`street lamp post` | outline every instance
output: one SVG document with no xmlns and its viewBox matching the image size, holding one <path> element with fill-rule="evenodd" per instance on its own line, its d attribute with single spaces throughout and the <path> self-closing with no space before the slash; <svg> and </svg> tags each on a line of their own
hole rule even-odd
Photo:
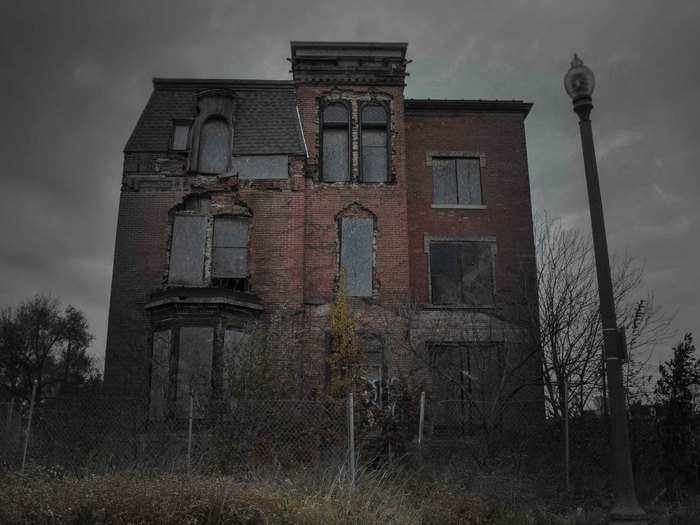
<svg viewBox="0 0 700 525">
<path fill-rule="evenodd" d="M 612 283 L 603 212 L 590 117 L 593 106 L 591 96 L 595 86 L 595 79 L 591 70 L 575 54 L 564 80 L 565 89 L 572 99 L 574 110 L 579 117 L 579 122 L 590 210 L 603 333 L 604 352 L 609 392 L 612 445 L 612 463 L 615 499 L 610 515 L 610 524 L 647 524 L 647 518 L 636 497 L 631 459 L 621 366 L 626 354 L 624 335 L 617 327 Z"/>
</svg>

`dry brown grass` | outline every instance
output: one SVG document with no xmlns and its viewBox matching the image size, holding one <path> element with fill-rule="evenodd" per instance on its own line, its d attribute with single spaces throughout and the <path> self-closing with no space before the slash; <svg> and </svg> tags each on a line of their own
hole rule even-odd
<svg viewBox="0 0 700 525">
<path fill-rule="evenodd" d="M 235 478 L 230 476 L 169 474 L 149 475 L 122 473 L 77 477 L 65 475 L 60 471 L 41 469 L 24 475 L 0 473 L 0 524 L 141 524 L 152 523 L 175 524 L 380 524 L 551 525 L 592 525 L 601 523 L 605 516 L 599 509 L 580 513 L 577 520 L 574 511 L 562 516 L 548 511 L 545 507 L 512 500 L 508 501 L 480 491 L 478 486 L 469 489 L 450 476 L 428 476 L 424 473 L 393 468 L 360 472 L 356 486 L 351 488 L 344 472 L 301 470 L 293 473 L 277 471 L 259 471 Z M 693 508 L 656 509 L 654 523 L 691 525 L 700 505 Z"/>
</svg>

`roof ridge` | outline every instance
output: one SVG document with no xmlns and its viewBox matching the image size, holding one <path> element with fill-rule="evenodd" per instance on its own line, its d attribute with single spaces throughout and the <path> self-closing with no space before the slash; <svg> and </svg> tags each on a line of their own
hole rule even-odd
<svg viewBox="0 0 700 525">
<path fill-rule="evenodd" d="M 152 79 L 154 88 L 173 87 L 183 87 L 212 86 L 217 85 L 221 86 L 244 87 L 275 88 L 289 88 L 294 86 L 294 82 L 290 80 L 245 79 L 228 79 L 206 78 L 169 78 L 155 77 Z"/>
</svg>

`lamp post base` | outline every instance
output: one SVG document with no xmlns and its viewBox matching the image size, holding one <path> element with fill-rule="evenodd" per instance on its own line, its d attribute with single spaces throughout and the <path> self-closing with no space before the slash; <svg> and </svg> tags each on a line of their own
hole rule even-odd
<svg viewBox="0 0 700 525">
<path fill-rule="evenodd" d="M 635 498 L 635 501 L 627 501 L 615 503 L 608 517 L 608 525 L 648 525 L 648 516 L 642 508 L 640 507 Z"/>
</svg>

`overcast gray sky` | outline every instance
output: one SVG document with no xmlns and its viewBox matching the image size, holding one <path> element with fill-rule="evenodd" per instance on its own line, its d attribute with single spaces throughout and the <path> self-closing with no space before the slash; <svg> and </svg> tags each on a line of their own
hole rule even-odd
<svg viewBox="0 0 700 525">
<path fill-rule="evenodd" d="M 593 121 L 610 248 L 614 252 L 628 252 L 646 263 L 647 285 L 669 311 L 678 311 L 673 328 L 700 334 L 697 268 L 700 263 L 698 189 L 700 118 L 700 3 L 689 1 L 558 1 L 482 2 L 280 1 L 38 1 L 4 2 L 1 12 L 0 53 L 0 95 L 4 116 L 0 132 L 3 163 L 0 178 L 0 305 L 11 305 L 38 292 L 50 292 L 85 311 L 96 337 L 93 351 L 103 359 L 123 149 L 150 93 L 152 76 L 289 79 L 289 40 L 347 40 L 408 41 L 409 73 L 406 95 L 415 98 L 522 99 L 536 104 L 526 122 L 534 211 L 545 211 L 590 235 L 582 160 L 576 118 L 561 84 L 573 52 L 578 52 L 597 75 Z M 653 361 L 668 356 L 659 350 Z"/>
</svg>

